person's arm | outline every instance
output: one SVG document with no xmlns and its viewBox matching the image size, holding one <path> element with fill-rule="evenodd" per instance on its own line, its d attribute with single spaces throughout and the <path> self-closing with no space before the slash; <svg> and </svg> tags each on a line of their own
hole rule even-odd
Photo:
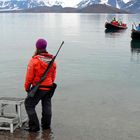
<svg viewBox="0 0 140 140">
<path fill-rule="evenodd" d="M 30 89 L 30 87 L 34 78 L 34 67 L 32 59 L 31 59 L 28 65 L 26 73 L 25 83 L 24 86 L 26 91 L 28 92 Z"/>
</svg>

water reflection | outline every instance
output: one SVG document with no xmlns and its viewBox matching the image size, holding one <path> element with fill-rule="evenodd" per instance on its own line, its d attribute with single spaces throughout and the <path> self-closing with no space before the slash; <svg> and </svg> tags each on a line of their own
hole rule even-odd
<svg viewBox="0 0 140 140">
<path fill-rule="evenodd" d="M 134 53 L 140 53 L 140 40 L 131 40 L 131 52 Z"/>
<path fill-rule="evenodd" d="M 111 38 L 113 38 L 119 36 L 126 31 L 122 29 L 118 30 L 114 29 L 105 29 L 104 33 L 105 31 L 105 36 Z"/>
<path fill-rule="evenodd" d="M 132 53 L 131 57 L 131 61 L 136 63 L 140 63 L 140 40 L 131 40 L 130 44 L 131 48 L 131 53 Z"/>
<path fill-rule="evenodd" d="M 43 132 L 42 130 L 41 140 L 53 140 L 53 132 L 50 130 L 44 130 Z"/>
<path fill-rule="evenodd" d="M 105 33 L 120 33 L 126 31 L 122 29 L 119 30 L 115 29 L 105 29 Z"/>
<path fill-rule="evenodd" d="M 28 140 L 35 140 L 39 139 L 40 135 L 40 133 L 29 133 L 27 139 Z"/>
<path fill-rule="evenodd" d="M 27 139 L 28 140 L 53 140 L 52 134 L 53 134 L 51 130 L 44 130 L 44 131 L 36 133 L 29 133 Z"/>
</svg>

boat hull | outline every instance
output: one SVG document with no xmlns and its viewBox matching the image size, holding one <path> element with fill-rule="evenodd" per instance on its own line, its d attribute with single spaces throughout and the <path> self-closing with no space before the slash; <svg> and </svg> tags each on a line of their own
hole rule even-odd
<svg viewBox="0 0 140 140">
<path fill-rule="evenodd" d="M 106 22 L 105 24 L 105 28 L 108 29 L 112 29 L 116 30 L 123 29 L 127 29 L 127 26 L 124 26 L 116 25 Z"/>
<path fill-rule="evenodd" d="M 131 34 L 131 38 L 134 39 L 140 40 L 140 31 L 134 30 L 132 30 Z"/>
</svg>

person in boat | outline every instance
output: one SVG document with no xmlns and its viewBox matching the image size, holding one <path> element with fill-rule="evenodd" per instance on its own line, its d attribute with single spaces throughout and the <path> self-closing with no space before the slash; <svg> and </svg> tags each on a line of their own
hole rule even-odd
<svg viewBox="0 0 140 140">
<path fill-rule="evenodd" d="M 116 20 L 115 16 L 112 20 L 112 22 L 115 22 Z"/>
<path fill-rule="evenodd" d="M 122 21 L 119 21 L 119 25 L 122 26 L 123 25 Z"/>
<path fill-rule="evenodd" d="M 113 24 L 118 25 L 118 22 L 115 17 L 114 17 L 111 22 Z"/>
<path fill-rule="evenodd" d="M 41 124 L 42 130 L 50 129 L 51 125 L 52 111 L 51 102 L 50 91 L 52 91 L 52 89 L 56 76 L 56 62 L 54 62 L 50 69 L 48 74 L 45 79 L 40 85 L 39 88 L 35 94 L 34 97 L 31 97 L 27 96 L 25 100 L 25 108 L 28 116 L 29 122 L 28 121 L 29 127 L 30 128 L 24 128 L 30 132 L 36 132 L 40 130 L 39 120 L 38 119 L 37 114 L 35 110 L 36 105 L 41 101 L 42 109 L 42 113 Z M 41 77 L 48 66 L 49 62 L 51 61 L 54 56 L 47 52 L 46 49 L 47 45 L 47 41 L 44 39 L 38 39 L 36 43 L 36 49 L 35 53 L 30 60 L 27 68 L 25 82 L 24 86 L 27 93 L 30 91 L 31 87 L 34 87 Z"/>
<path fill-rule="evenodd" d="M 136 28 L 137 31 L 140 31 L 140 23 Z"/>
</svg>

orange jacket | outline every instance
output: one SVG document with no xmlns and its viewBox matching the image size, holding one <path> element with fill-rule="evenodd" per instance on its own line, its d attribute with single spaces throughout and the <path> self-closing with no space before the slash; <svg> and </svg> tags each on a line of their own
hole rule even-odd
<svg viewBox="0 0 140 140">
<path fill-rule="evenodd" d="M 53 56 L 51 54 L 47 53 L 41 53 L 41 54 L 34 56 L 33 56 L 29 62 L 26 74 L 25 84 L 24 87 L 25 85 L 25 89 L 27 92 L 30 88 L 32 86 L 30 85 L 35 86 L 37 81 L 38 83 L 39 81 L 47 67 L 49 62 L 52 60 Z M 47 86 L 51 86 L 53 84 L 56 77 L 56 64 L 55 61 L 50 69 L 48 74 L 46 78 L 40 85 L 41 87 L 42 85 L 42 89 L 40 86 L 40 89 L 49 90 L 49 88 L 44 87 Z"/>
</svg>

